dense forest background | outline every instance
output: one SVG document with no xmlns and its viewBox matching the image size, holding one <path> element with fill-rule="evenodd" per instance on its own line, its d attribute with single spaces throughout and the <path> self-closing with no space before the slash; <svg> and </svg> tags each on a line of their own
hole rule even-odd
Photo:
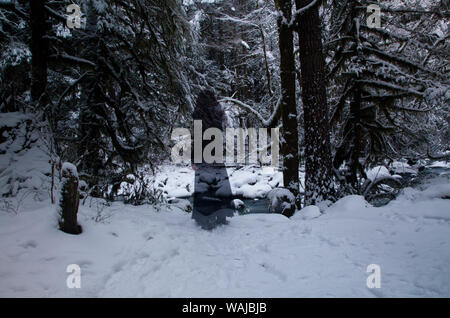
<svg viewBox="0 0 450 318">
<path fill-rule="evenodd" d="M 171 133 L 175 127 L 189 127 L 197 93 L 205 89 L 214 91 L 227 111 L 231 127 L 281 127 L 282 142 L 281 149 L 284 184 L 304 204 L 311 204 L 349 194 L 367 192 L 366 169 L 390 161 L 448 158 L 450 134 L 449 128 L 449 2 L 442 0 L 415 1 L 255 0 L 198 1 L 164 0 L 130 0 L 28 1 L 0 2 L 0 112 L 5 116 L 0 125 L 1 154 L 10 161 L 37 143 L 44 145 L 49 159 L 49 171 L 57 172 L 60 162 L 73 162 L 91 196 L 114 198 L 115 189 L 132 174 L 136 179 L 155 172 L 157 166 L 170 159 Z M 28 183 L 6 168 L 2 172 L 2 196 L 13 196 Z M 81 28 L 68 28 L 66 7 L 72 3 L 79 4 L 82 13 Z M 380 27 L 372 27 L 367 23 L 373 13 L 366 10 L 370 4 L 377 4 L 381 10 Z M 305 189 L 300 188 L 298 171 L 304 164 L 306 175 Z M 153 194 L 144 189 L 136 199 L 151 199 Z"/>
</svg>

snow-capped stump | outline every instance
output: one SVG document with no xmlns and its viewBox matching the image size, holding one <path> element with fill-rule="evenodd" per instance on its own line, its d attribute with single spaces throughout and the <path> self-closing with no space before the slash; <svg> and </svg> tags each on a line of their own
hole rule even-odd
<svg viewBox="0 0 450 318">
<path fill-rule="evenodd" d="M 79 187 L 79 193 L 80 199 L 84 199 L 88 196 L 89 188 L 88 184 L 83 180 L 79 180 L 79 184 L 78 189 Z"/>
<path fill-rule="evenodd" d="M 288 190 L 284 188 L 276 188 L 268 192 L 267 197 L 269 201 L 269 211 L 272 213 L 277 213 L 282 214 L 288 217 L 290 217 L 294 214 L 295 210 L 295 196 Z"/>
<path fill-rule="evenodd" d="M 77 218 L 79 203 L 79 181 L 76 167 L 72 164 L 67 162 L 62 165 L 61 172 L 62 175 L 58 211 L 60 219 L 59 222 L 60 228 L 63 232 L 71 234 L 80 234 L 82 230 L 80 225 L 78 225 Z"/>
</svg>

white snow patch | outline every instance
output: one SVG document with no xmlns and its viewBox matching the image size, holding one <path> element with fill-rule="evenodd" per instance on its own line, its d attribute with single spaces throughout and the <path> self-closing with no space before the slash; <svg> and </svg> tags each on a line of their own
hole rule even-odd
<svg viewBox="0 0 450 318">
<path fill-rule="evenodd" d="M 408 163 L 399 161 L 394 161 L 391 165 L 392 169 L 394 172 L 395 173 L 407 173 L 415 175 L 417 174 L 417 170 L 410 166 Z"/>
<path fill-rule="evenodd" d="M 308 220 L 312 219 L 317 218 L 322 214 L 318 206 L 312 205 L 311 206 L 307 206 L 302 209 L 299 211 L 297 211 L 291 219 L 297 219 Z"/>
<path fill-rule="evenodd" d="M 378 166 L 371 169 L 366 172 L 368 179 L 372 180 L 370 181 L 374 181 L 377 179 L 384 177 L 391 176 L 390 172 L 389 171 L 386 167 L 382 166 Z"/>
<path fill-rule="evenodd" d="M 339 200 L 326 210 L 326 213 L 339 213 L 351 211 L 353 212 L 356 211 L 360 211 L 362 212 L 371 206 L 364 198 L 363 196 L 357 195 L 349 195 Z"/>
</svg>

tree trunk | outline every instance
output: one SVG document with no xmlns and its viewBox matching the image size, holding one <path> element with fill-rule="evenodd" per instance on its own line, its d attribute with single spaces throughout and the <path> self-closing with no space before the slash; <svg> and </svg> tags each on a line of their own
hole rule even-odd
<svg viewBox="0 0 450 318">
<path fill-rule="evenodd" d="M 267 80 L 267 87 L 269 96 L 272 97 L 273 95 L 271 81 L 271 75 L 269 67 L 268 59 L 267 55 L 266 42 L 265 38 L 264 31 L 262 24 L 259 24 L 259 28 L 261 36 L 264 60 L 265 67 Z M 277 5 L 278 5 L 277 2 L 279 1 L 275 0 L 276 4 Z"/>
<path fill-rule="evenodd" d="M 319 12 L 319 5 L 315 5 L 299 15 L 296 27 L 299 37 L 301 72 L 302 97 L 304 108 L 305 152 L 306 161 L 305 168 L 306 172 L 305 189 L 305 204 L 310 205 L 328 199 L 332 193 L 331 153 L 330 140 L 330 128 L 328 116 L 328 110 L 325 81 L 325 66 L 321 36 L 321 32 Z M 303 8 L 312 2 L 312 0 L 295 0 L 297 10 Z"/>
<path fill-rule="evenodd" d="M 361 131 L 361 92 L 358 86 L 355 91 L 353 100 L 350 103 L 350 121 L 352 121 L 353 131 L 354 136 L 353 139 L 353 146 L 350 163 L 350 169 L 349 182 L 356 190 L 358 187 L 358 171 L 362 170 L 360 167 L 361 165 L 359 160 L 361 152 L 361 144 L 362 140 Z"/>
<path fill-rule="evenodd" d="M 299 188 L 299 155 L 298 146 L 299 142 L 297 118 L 296 95 L 295 60 L 293 42 L 293 33 L 286 21 L 291 21 L 292 13 L 292 4 L 291 0 L 275 0 L 276 9 L 282 12 L 283 16 L 279 17 L 277 22 L 278 26 L 280 57 L 280 75 L 282 96 L 281 97 L 281 114 L 283 123 L 282 132 L 283 140 L 281 149 L 283 160 L 283 174 L 284 186 L 293 193 L 296 198 L 296 205 L 300 209 Z"/>
<path fill-rule="evenodd" d="M 45 92 L 47 84 L 47 69 L 49 49 L 49 41 L 45 38 L 48 28 L 47 14 L 45 8 L 46 1 L 42 0 L 37 1 L 35 0 L 30 0 L 30 23 L 32 31 L 31 46 L 32 61 L 31 62 L 31 99 L 35 106 L 41 106 L 45 104 L 45 100 L 40 100 Z"/>
<path fill-rule="evenodd" d="M 98 114 L 96 114 L 98 107 L 97 83 L 99 75 L 99 69 L 91 70 L 89 67 L 81 66 L 81 74 L 90 71 L 81 85 L 81 98 L 82 102 L 80 108 L 79 127 L 78 158 L 79 162 L 78 167 L 79 171 L 94 176 L 98 176 L 100 170 L 104 166 L 100 156 L 100 146 L 101 134 L 100 129 L 103 125 L 98 118 Z M 85 7 L 83 8 L 86 13 L 86 35 L 80 54 L 82 58 L 97 63 L 99 41 L 97 31 L 98 16 L 92 1 L 86 3 Z M 89 185 L 92 186 L 96 184 L 98 180 L 89 180 Z M 100 196 L 101 193 L 93 192 L 93 196 Z"/>
<path fill-rule="evenodd" d="M 64 164 L 62 168 L 62 185 L 61 189 L 59 205 L 61 221 L 60 219 L 60 228 L 63 232 L 71 234 L 81 234 L 81 228 L 78 224 L 77 220 L 77 216 L 79 205 L 79 195 L 78 186 L 79 182 L 78 178 L 77 173 L 74 166 L 70 165 Z"/>
</svg>

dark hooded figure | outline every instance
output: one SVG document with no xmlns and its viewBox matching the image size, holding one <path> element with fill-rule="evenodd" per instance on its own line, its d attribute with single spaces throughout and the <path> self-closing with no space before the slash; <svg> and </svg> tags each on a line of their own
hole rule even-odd
<svg viewBox="0 0 450 318">
<path fill-rule="evenodd" d="M 195 171 L 194 200 L 192 216 L 203 229 L 210 230 L 221 224 L 227 224 L 226 217 L 233 216 L 233 211 L 231 207 L 232 194 L 228 176 L 224 162 L 206 163 L 202 155 L 202 162 L 198 163 L 194 163 L 194 151 L 195 147 L 193 145 L 192 158 L 192 166 Z M 203 91 L 199 93 L 195 109 L 193 115 L 193 120 L 202 120 L 202 137 L 204 132 L 210 128 L 217 128 L 224 132 L 226 119 L 225 114 L 221 106 L 212 92 L 208 91 Z M 202 143 L 202 154 L 206 145 L 212 141 L 204 141 L 201 137 Z"/>
</svg>

